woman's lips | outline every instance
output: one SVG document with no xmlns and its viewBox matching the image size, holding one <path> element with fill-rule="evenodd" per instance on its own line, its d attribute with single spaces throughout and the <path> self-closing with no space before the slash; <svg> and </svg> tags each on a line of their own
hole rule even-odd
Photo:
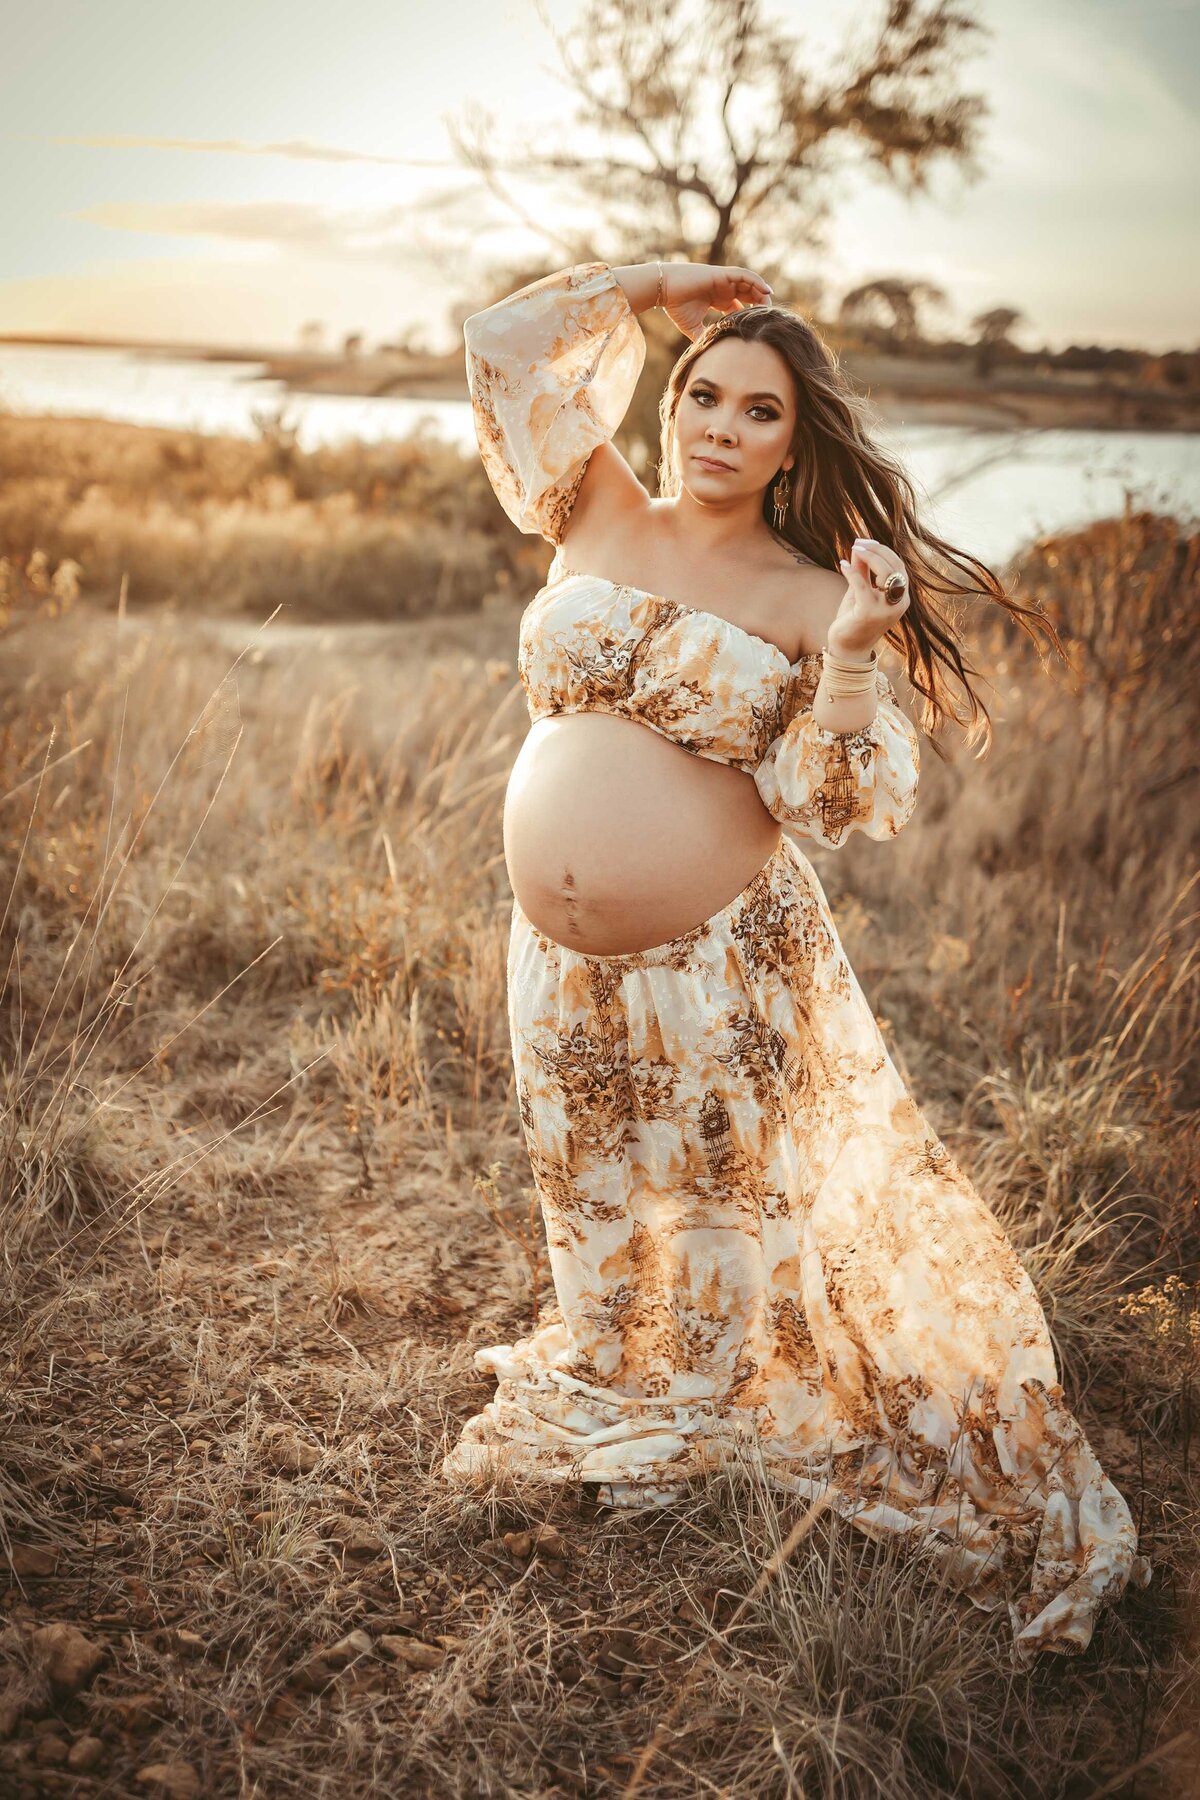
<svg viewBox="0 0 1200 1800">
<path fill-rule="evenodd" d="M 723 470 L 727 472 L 731 472 L 731 466 L 716 459 L 711 458 L 701 455 L 699 455 L 694 459 L 703 466 L 716 470 Z"/>
</svg>

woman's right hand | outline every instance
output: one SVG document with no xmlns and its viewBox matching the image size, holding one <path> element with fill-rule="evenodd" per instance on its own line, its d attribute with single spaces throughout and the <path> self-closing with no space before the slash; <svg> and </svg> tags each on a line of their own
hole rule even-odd
<svg viewBox="0 0 1200 1800">
<path fill-rule="evenodd" d="M 706 265 L 663 261 L 663 309 L 689 340 L 694 340 L 703 329 L 705 315 L 710 309 L 726 314 L 744 307 L 768 303 L 772 292 L 765 280 L 750 268 L 734 265 Z"/>
</svg>

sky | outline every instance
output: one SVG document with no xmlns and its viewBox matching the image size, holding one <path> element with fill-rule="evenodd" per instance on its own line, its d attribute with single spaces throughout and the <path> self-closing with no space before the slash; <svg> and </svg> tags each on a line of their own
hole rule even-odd
<svg viewBox="0 0 1200 1800">
<path fill-rule="evenodd" d="M 0 333 L 57 333 L 277 349 L 293 348 L 305 323 L 321 320 L 328 343 L 359 330 L 369 346 L 418 326 L 432 349 L 451 349 L 458 340 L 449 305 L 485 301 L 489 265 L 523 251 L 547 259 L 545 239 L 525 230 L 456 155 L 446 125 L 483 105 L 502 145 L 546 129 L 558 143 L 574 108 L 551 35 L 533 0 L 350 0 L 316 9 L 288 0 L 44 0 L 9 11 L 0 77 Z M 824 249 L 792 264 L 837 295 L 873 275 L 934 280 L 950 295 L 949 330 L 990 306 L 1014 306 L 1025 318 L 1013 335 L 1023 345 L 1128 344 L 1154 351 L 1197 346 L 1200 284 L 1200 3 L 1183 0 L 959 0 L 988 30 L 959 63 L 960 83 L 989 102 L 978 151 L 981 180 L 944 167 L 923 196 L 905 197 L 859 166 L 839 176 Z M 766 13 L 799 40 L 814 72 L 885 10 L 882 0 L 763 0 Z M 548 21 L 561 32 L 581 13 L 583 0 L 543 0 Z M 547 207 L 543 189 L 517 188 L 524 205 Z"/>
</svg>

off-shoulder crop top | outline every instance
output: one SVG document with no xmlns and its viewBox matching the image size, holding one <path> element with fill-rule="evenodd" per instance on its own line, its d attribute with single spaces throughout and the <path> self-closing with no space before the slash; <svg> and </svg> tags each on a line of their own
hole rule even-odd
<svg viewBox="0 0 1200 1800">
<path fill-rule="evenodd" d="M 867 726 L 845 733 L 817 725 L 811 707 L 822 667 L 819 651 L 790 662 L 780 648 L 711 611 L 567 567 L 558 549 L 547 580 L 522 613 L 517 668 L 532 722 L 563 712 L 602 711 L 634 720 L 701 757 L 737 767 L 752 776 L 762 802 L 785 830 L 837 848 L 854 829 L 876 839 L 895 837 L 914 809 L 919 768 L 918 737 L 882 667 L 876 670 L 877 711 Z M 516 526 L 558 545 L 592 449 L 616 432 L 644 364 L 645 340 L 623 289 L 606 263 L 590 261 L 546 276 L 470 317 L 464 323 L 468 383 L 481 459 L 497 497 Z"/>
</svg>

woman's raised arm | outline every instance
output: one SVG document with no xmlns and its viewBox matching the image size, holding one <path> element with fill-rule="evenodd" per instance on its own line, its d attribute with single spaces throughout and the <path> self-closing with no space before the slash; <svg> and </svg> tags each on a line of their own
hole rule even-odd
<svg viewBox="0 0 1200 1800">
<path fill-rule="evenodd" d="M 502 507 L 520 530 L 559 544 L 593 449 L 613 436 L 626 412 L 645 361 L 646 344 L 628 293 L 609 264 L 595 260 L 549 274 L 467 318 L 464 324 L 468 383 L 481 459 Z M 637 300 L 643 300 L 645 269 L 656 265 L 636 265 L 624 270 Z"/>
</svg>

